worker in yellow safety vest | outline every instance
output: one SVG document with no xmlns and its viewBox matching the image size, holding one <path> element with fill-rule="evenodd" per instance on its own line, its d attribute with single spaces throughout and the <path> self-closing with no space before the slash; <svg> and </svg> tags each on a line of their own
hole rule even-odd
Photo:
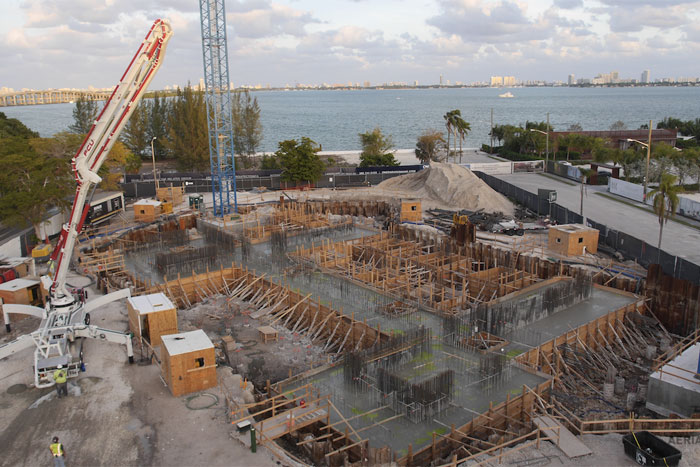
<svg viewBox="0 0 700 467">
<path fill-rule="evenodd" d="M 67 396 L 67 374 L 65 370 L 62 365 L 58 365 L 56 370 L 55 370 L 53 375 L 56 386 L 57 393 L 59 398 L 62 397 L 62 394 Z"/>
<path fill-rule="evenodd" d="M 65 467 L 64 459 L 65 453 L 64 446 L 59 441 L 59 437 L 54 437 L 50 446 L 50 450 L 54 460 L 54 467 Z"/>
</svg>

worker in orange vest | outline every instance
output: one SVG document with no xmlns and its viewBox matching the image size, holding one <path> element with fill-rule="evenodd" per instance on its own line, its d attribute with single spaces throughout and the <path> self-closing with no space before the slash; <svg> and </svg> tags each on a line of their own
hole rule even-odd
<svg viewBox="0 0 700 467">
<path fill-rule="evenodd" d="M 59 442 L 59 437 L 54 437 L 50 446 L 50 450 L 54 460 L 54 467 L 65 467 L 64 456 L 65 458 L 65 452 L 63 444 Z"/>
</svg>

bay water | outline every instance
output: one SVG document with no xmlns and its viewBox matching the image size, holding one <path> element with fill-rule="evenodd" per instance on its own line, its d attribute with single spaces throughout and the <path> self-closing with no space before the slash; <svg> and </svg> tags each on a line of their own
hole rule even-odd
<svg viewBox="0 0 700 467">
<path fill-rule="evenodd" d="M 636 129 L 652 120 L 654 125 L 663 118 L 671 116 L 683 120 L 700 118 L 700 87 L 628 87 L 614 88 L 529 87 L 509 89 L 514 98 L 500 98 L 505 89 L 488 88 L 377 90 L 330 90 L 268 91 L 252 92 L 260 105 L 264 139 L 260 151 L 276 151 L 278 141 L 308 137 L 322 145 L 323 150 L 357 150 L 361 146 L 358 134 L 379 127 L 384 134 L 390 135 L 396 148 L 413 149 L 418 136 L 427 129 L 444 130 L 444 113 L 459 108 L 463 118 L 472 126 L 463 147 L 469 148 L 488 143 L 492 108 L 494 124 L 523 124 L 527 121 L 545 121 L 548 112 L 554 130 L 566 130 L 571 124 L 580 124 L 584 130 L 605 130 L 618 120 L 624 122 L 629 129 Z M 0 108 L 9 118 L 17 118 L 44 137 L 66 130 L 72 121 L 73 103 Z"/>
</svg>

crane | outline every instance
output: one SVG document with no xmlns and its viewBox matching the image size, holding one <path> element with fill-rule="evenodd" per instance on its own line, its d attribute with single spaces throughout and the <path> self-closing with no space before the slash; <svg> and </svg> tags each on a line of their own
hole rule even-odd
<svg viewBox="0 0 700 467">
<path fill-rule="evenodd" d="M 81 289 L 74 289 L 67 284 L 66 278 L 76 240 L 81 231 L 90 207 L 89 199 L 95 186 L 101 181 L 98 172 L 123 128 L 161 65 L 172 30 L 168 21 L 160 19 L 155 21 L 71 162 L 76 184 L 76 190 L 68 223 L 64 224 L 51 258 L 55 265 L 53 277 L 47 275 L 41 278 L 42 284 L 49 294 L 45 308 L 16 304 L 2 305 L 7 331 L 11 331 L 9 314 L 26 314 L 42 318 L 38 329 L 15 340 L 0 346 L 0 359 L 32 346 L 36 347 L 34 355 L 35 386 L 39 388 L 54 385 L 50 375 L 59 364 L 67 369 L 68 377 L 77 376 L 83 363 L 82 340 L 77 357 L 71 351 L 71 347 L 79 336 L 125 344 L 130 363 L 134 361 L 130 333 L 100 328 L 90 324 L 90 312 L 113 301 L 130 296 L 130 289 L 123 289 L 87 302 L 87 292 Z"/>
</svg>

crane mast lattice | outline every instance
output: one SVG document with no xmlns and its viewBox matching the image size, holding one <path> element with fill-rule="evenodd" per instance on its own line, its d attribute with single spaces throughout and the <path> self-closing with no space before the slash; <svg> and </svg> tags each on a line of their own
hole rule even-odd
<svg viewBox="0 0 700 467">
<path fill-rule="evenodd" d="M 231 212 L 231 196 L 233 199 L 233 210 L 238 213 L 236 190 L 232 111 L 229 75 L 225 11 L 225 0 L 199 0 L 200 8 L 206 107 L 207 117 L 214 215 L 221 217 Z"/>
</svg>

